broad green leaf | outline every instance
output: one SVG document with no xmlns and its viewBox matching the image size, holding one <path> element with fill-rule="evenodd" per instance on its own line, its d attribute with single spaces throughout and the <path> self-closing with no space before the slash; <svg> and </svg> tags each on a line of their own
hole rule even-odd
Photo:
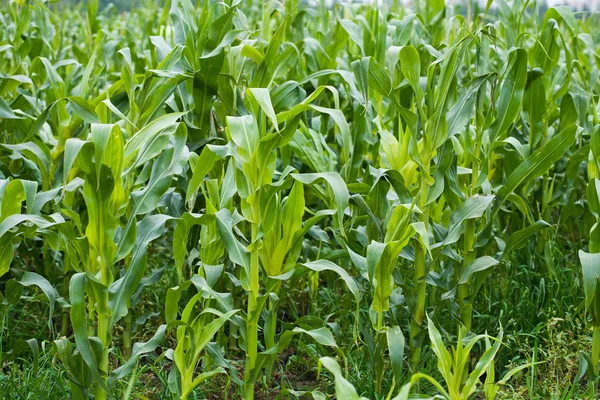
<svg viewBox="0 0 600 400">
<path fill-rule="evenodd" d="M 447 235 L 442 244 L 446 245 L 454 243 L 458 241 L 461 235 L 462 224 L 465 220 L 479 218 L 483 215 L 494 199 L 495 196 L 492 195 L 488 196 L 476 196 L 468 198 L 467 200 L 454 210 L 450 218 L 450 224 Z"/>
<path fill-rule="evenodd" d="M 448 382 L 452 380 L 452 356 L 445 347 L 442 339 L 441 335 L 431 319 L 427 315 L 429 337 L 431 341 L 433 351 L 437 357 L 437 363 L 438 369 L 446 381 Z"/>
<path fill-rule="evenodd" d="M 49 302 L 49 308 L 48 327 L 52 332 L 52 319 L 54 311 L 54 307 L 56 299 L 57 294 L 54 288 L 47 279 L 36 273 L 27 271 L 23 275 L 19 283 L 23 286 L 27 287 L 32 286 L 37 286 L 44 293 L 47 298 Z"/>
<path fill-rule="evenodd" d="M 334 375 L 335 381 L 335 389 L 336 397 L 340 399 L 355 400 L 359 400 L 359 397 L 354 386 L 350 382 L 345 379 L 337 362 L 333 358 L 327 357 L 323 357 L 319 359 L 320 363 Z"/>
<path fill-rule="evenodd" d="M 4 236 L 9 230 L 25 222 L 29 222 L 41 228 L 46 228 L 56 224 L 56 223 L 36 215 L 22 214 L 15 214 L 9 216 L 0 223 L 0 238 Z"/>
<path fill-rule="evenodd" d="M 108 382 L 112 386 L 117 379 L 121 379 L 132 373 L 140 357 L 155 350 L 161 343 L 164 337 L 166 330 L 166 325 L 162 324 L 158 328 L 155 334 L 146 342 L 135 343 L 133 346 L 133 351 L 128 361 L 111 372 Z"/>
<path fill-rule="evenodd" d="M 517 167 L 507 179 L 506 183 L 502 186 L 498 192 L 498 196 L 502 201 L 520 185 L 545 173 L 553 166 L 556 161 L 562 157 L 575 141 L 575 136 L 577 129 L 576 125 L 572 124 L 553 137 L 543 146 L 537 150 Z"/>
<path fill-rule="evenodd" d="M 63 183 L 66 184 L 68 183 L 68 177 L 72 167 L 80 151 L 84 145 L 88 143 L 88 142 L 75 138 L 70 138 L 66 141 L 64 153 L 63 168 Z"/>
<path fill-rule="evenodd" d="M 580 249 L 579 253 L 579 257 L 582 267 L 583 285 L 586 307 L 590 307 L 597 291 L 597 286 L 600 279 L 600 253 L 589 254 Z"/>
<path fill-rule="evenodd" d="M 360 49 L 364 56 L 363 41 L 362 34 L 360 26 L 353 21 L 348 19 L 340 19 L 339 22 L 348 35 L 351 39 Z"/>
<path fill-rule="evenodd" d="M 87 175 L 87 179 L 84 184 L 83 195 L 88 213 L 88 224 L 86 228 L 86 235 L 90 248 L 90 262 L 95 265 L 91 267 L 91 272 L 94 274 L 103 268 L 107 268 L 113 262 L 116 252 L 116 247 L 114 240 L 117 228 L 117 221 L 113 212 L 111 201 L 110 202 L 115 186 L 114 179 L 110 168 L 102 163 L 99 175 L 91 174 Z"/>
<path fill-rule="evenodd" d="M 465 268 L 462 271 L 459 280 L 457 284 L 459 285 L 466 284 L 469 280 L 472 275 L 476 273 L 487 269 L 499 264 L 499 261 L 489 256 L 483 256 L 476 259 Z"/>
<path fill-rule="evenodd" d="M 227 124 L 230 136 L 234 143 L 236 144 L 238 152 L 242 160 L 246 163 L 250 163 L 252 155 L 258 146 L 260 138 L 258 128 L 254 116 L 249 115 L 238 117 L 227 117 Z"/>
<path fill-rule="evenodd" d="M 358 303 L 360 296 L 358 287 L 356 283 L 352 277 L 344 269 L 330 261 L 326 260 L 318 260 L 301 264 L 305 267 L 311 270 L 316 271 L 325 271 L 327 270 L 332 271 L 339 275 L 345 283 L 348 288 Z"/>
<path fill-rule="evenodd" d="M 311 185 L 317 183 L 321 180 L 325 180 L 329 185 L 333 193 L 335 200 L 335 205 L 337 212 L 339 227 L 343 232 L 343 218 L 346 207 L 347 208 L 349 200 L 349 193 L 346 184 L 339 174 L 332 172 L 325 172 L 321 173 L 291 174 L 292 178 L 296 179 L 306 185 Z"/>
<path fill-rule="evenodd" d="M 172 113 L 161 116 L 142 128 L 131 138 L 126 142 L 124 150 L 124 158 L 125 156 L 124 164 L 127 165 L 133 160 L 137 153 L 144 145 L 150 141 L 157 135 L 165 129 L 176 124 L 179 119 L 185 115 L 185 113 Z"/>
<path fill-rule="evenodd" d="M 424 94 L 419 82 L 421 67 L 421 63 L 419 54 L 415 48 L 411 45 L 402 47 L 399 53 L 399 58 L 401 70 L 416 95 L 417 103 L 418 107 L 423 107 L 423 102 Z"/>
<path fill-rule="evenodd" d="M 250 266 L 250 253 L 247 248 L 240 243 L 233 233 L 234 224 L 232 215 L 230 211 L 226 209 L 223 209 L 216 213 L 216 223 L 218 232 L 227 250 L 228 255 L 231 261 L 241 266 L 245 271 L 247 277 L 249 276 Z M 248 282 L 241 281 L 246 285 Z"/>
<path fill-rule="evenodd" d="M 521 48 L 514 48 L 507 53 L 508 61 L 505 79 L 502 83 L 496 109 L 496 118 L 490 128 L 489 137 L 489 142 L 492 146 L 497 139 L 506 132 L 517 116 L 520 110 L 527 79 L 527 53 L 525 49 Z"/>
<path fill-rule="evenodd" d="M 388 349 L 390 357 L 390 361 L 392 366 L 392 370 L 394 374 L 394 378 L 396 382 L 400 382 L 402 377 L 403 363 L 405 344 L 405 340 L 401 330 L 398 326 L 388 328 L 387 333 L 387 337 Z"/>
<path fill-rule="evenodd" d="M 475 101 L 481 88 L 494 74 L 485 74 L 475 78 L 466 85 L 463 93 L 459 95 L 459 99 L 449 111 L 447 115 L 448 131 L 448 137 L 451 137 L 461 132 L 469 121 L 473 118 Z"/>
<path fill-rule="evenodd" d="M 553 226 L 542 220 L 539 220 L 525 228 L 514 233 L 510 237 L 503 252 L 503 256 L 509 254 L 513 250 L 517 250 L 525 246 L 529 237 L 537 232 Z"/>
<path fill-rule="evenodd" d="M 262 88 L 249 88 L 248 90 L 252 95 L 271 122 L 276 131 L 279 132 L 279 126 L 278 128 L 277 118 L 271 102 L 271 98 L 268 89 Z"/>
<path fill-rule="evenodd" d="M 99 370 L 100 361 L 93 350 L 88 333 L 85 298 L 85 288 L 86 278 L 85 273 L 77 273 L 71 277 L 70 284 L 69 295 L 71 303 L 70 315 L 77 348 L 97 384 L 101 385 L 107 392 L 108 390 Z"/>
<path fill-rule="evenodd" d="M 467 398 L 476 391 L 477 385 L 480 381 L 480 377 L 485 373 L 488 368 L 488 366 L 494 362 L 494 359 L 499 349 L 502 344 L 502 330 L 500 336 L 496 341 L 493 346 L 489 347 L 480 358 L 473 370 L 470 374 L 461 392 L 462 396 Z"/>
<path fill-rule="evenodd" d="M 311 330 L 307 330 L 297 327 L 293 329 L 293 332 L 298 333 L 304 333 L 310 336 L 318 343 L 325 346 L 338 347 L 330 330 L 324 327 L 319 328 Z"/>
<path fill-rule="evenodd" d="M 137 224 L 135 245 L 130 264 L 123 277 L 111 284 L 109 288 L 109 307 L 112 313 L 110 326 L 114 325 L 124 316 L 128 314 L 128 304 L 132 296 L 137 289 L 146 272 L 146 255 L 149 243 L 163 235 L 165 231 L 165 224 L 174 217 L 161 214 L 147 216 Z"/>
</svg>

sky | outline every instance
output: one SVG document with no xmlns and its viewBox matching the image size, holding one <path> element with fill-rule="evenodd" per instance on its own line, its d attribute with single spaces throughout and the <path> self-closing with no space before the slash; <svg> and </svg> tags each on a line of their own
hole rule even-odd
<svg viewBox="0 0 600 400">
<path fill-rule="evenodd" d="M 587 10 L 597 11 L 600 4 L 600 0 L 546 0 L 545 3 L 549 6 L 547 7 L 552 7 L 560 5 L 569 5 L 574 8 L 581 9 L 587 6 Z M 485 5 L 486 0 L 480 0 L 478 1 L 483 4 L 481 5 Z M 454 0 L 459 2 L 462 0 Z"/>
<path fill-rule="evenodd" d="M 600 0 L 545 0 L 545 2 L 548 6 L 548 7 L 552 7 L 560 5 L 569 5 L 575 9 L 581 9 L 585 7 L 589 10 L 594 11 L 600 11 Z M 466 0 L 446 0 L 447 4 L 452 3 L 458 4 L 466 2 Z M 477 0 L 483 7 L 487 4 L 487 0 Z M 411 3 L 414 0 L 400 0 L 406 4 Z M 363 0 L 363 2 L 367 2 L 371 1 L 375 2 L 379 0 Z M 359 2 L 361 0 L 354 0 L 355 2 Z M 544 1 L 544 0 L 539 0 L 540 3 Z M 329 0 L 332 2 L 334 0 Z"/>
</svg>

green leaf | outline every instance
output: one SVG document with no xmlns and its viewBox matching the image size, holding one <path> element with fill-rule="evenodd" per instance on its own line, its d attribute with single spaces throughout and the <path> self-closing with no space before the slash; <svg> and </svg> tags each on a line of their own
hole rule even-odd
<svg viewBox="0 0 600 400">
<path fill-rule="evenodd" d="M 490 128 L 489 135 L 489 144 L 493 145 L 497 138 L 507 131 L 516 118 L 520 110 L 527 79 L 527 53 L 525 49 L 521 48 L 513 48 L 507 54 L 508 60 L 506 76 L 501 86 L 498 101 L 496 108 L 496 118 Z"/>
<path fill-rule="evenodd" d="M 442 244 L 443 246 L 457 242 L 460 238 L 462 225 L 465 220 L 480 218 L 492 202 L 495 196 L 490 195 L 488 196 L 475 196 L 469 198 L 453 211 L 450 220 L 450 225 L 448 229 L 448 233 Z"/>
<path fill-rule="evenodd" d="M 248 92 L 252 94 L 252 95 L 271 122 L 276 131 L 279 132 L 279 126 L 278 128 L 277 118 L 273 106 L 271 102 L 271 98 L 268 89 L 262 88 L 249 88 Z"/>
<path fill-rule="evenodd" d="M 543 174 L 549 170 L 565 153 L 574 143 L 576 139 L 575 135 L 578 127 L 573 123 L 565 128 L 559 133 L 551 138 L 546 144 L 538 149 L 528 158 L 519 165 L 511 174 L 504 185 L 498 190 L 498 195 L 501 201 L 502 201 L 520 185 Z"/>
<path fill-rule="evenodd" d="M 27 287 L 32 286 L 36 286 L 41 289 L 48 299 L 49 303 L 48 327 L 52 332 L 52 320 L 54 311 L 54 307 L 56 298 L 56 292 L 54 288 L 47 279 L 36 273 L 27 271 L 23 275 L 19 283 L 23 286 Z"/>
<path fill-rule="evenodd" d="M 578 254 L 582 266 L 583 284 L 586 307 L 590 307 L 594 299 L 598 283 L 600 279 L 600 253 L 595 253 L 591 254 L 580 250 Z"/>
<path fill-rule="evenodd" d="M 4 236 L 9 230 L 15 227 L 24 222 L 29 222 L 34 224 L 41 228 L 47 228 L 51 226 L 56 224 L 56 222 L 52 222 L 45 219 L 41 217 L 36 215 L 22 214 L 16 214 L 9 216 L 0 223 L 0 238 Z"/>
<path fill-rule="evenodd" d="M 345 281 L 346 285 L 350 291 L 354 296 L 358 303 L 360 296 L 358 287 L 356 283 L 352 277 L 344 269 L 330 261 L 326 260 L 317 260 L 301 264 L 305 267 L 311 270 L 320 272 L 328 270 L 336 273 Z"/>
<path fill-rule="evenodd" d="M 17 214 L 21 214 L 22 202 L 27 200 L 28 208 L 28 213 L 31 213 L 31 209 L 33 205 L 37 189 L 37 182 L 27 181 L 16 179 L 9 182 L 4 186 L 4 190 L 2 194 L 0 213 L 0 222 L 1 222 L 11 215 Z"/>
<path fill-rule="evenodd" d="M 311 185 L 317 183 L 322 180 L 325 180 L 329 185 L 334 195 L 337 212 L 339 226 L 343 233 L 343 218 L 346 207 L 347 208 L 349 201 L 349 193 L 346 184 L 339 174 L 332 172 L 323 172 L 321 173 L 291 174 L 291 177 L 301 182 L 306 185 Z"/>
<path fill-rule="evenodd" d="M 401 70 L 414 92 L 416 96 L 418 108 L 423 106 L 424 93 L 420 86 L 419 82 L 421 67 L 420 57 L 418 51 L 411 45 L 402 47 L 399 53 L 399 57 Z"/>
<path fill-rule="evenodd" d="M 333 358 L 327 357 L 323 357 L 319 359 L 320 363 L 334 375 L 335 381 L 335 391 L 337 399 L 352 400 L 359 400 L 359 397 L 354 386 L 350 382 L 345 379 L 337 362 Z"/>
<path fill-rule="evenodd" d="M 194 172 L 188 184 L 188 187 L 185 196 L 185 201 L 189 209 L 192 209 L 196 200 L 196 194 L 206 175 L 213 167 L 215 163 L 219 158 L 216 154 L 212 152 L 208 146 L 205 146 L 202 150 L 194 168 L 193 169 Z"/>
<path fill-rule="evenodd" d="M 485 373 L 489 365 L 493 363 L 496 355 L 497 354 L 502 343 L 502 329 L 499 338 L 495 341 L 494 345 L 488 348 L 481 357 L 470 374 L 461 392 L 461 395 L 464 399 L 469 397 L 477 390 L 477 385 L 480 381 L 480 377 Z"/>
<path fill-rule="evenodd" d="M 452 380 L 452 357 L 445 347 L 442 339 L 441 335 L 435 326 L 432 320 L 427 315 L 429 337 L 430 337 L 432 348 L 437 357 L 438 361 L 437 363 L 438 369 L 446 381 L 449 382 Z"/>
<path fill-rule="evenodd" d="M 350 38 L 360 49 L 362 54 L 364 55 L 363 40 L 361 27 L 351 20 L 347 19 L 340 19 L 339 22 Z"/>
<path fill-rule="evenodd" d="M 304 333 L 310 336 L 318 343 L 325 346 L 338 347 L 336 343 L 330 330 L 324 327 L 316 329 L 311 330 L 307 330 L 297 327 L 293 329 L 293 333 Z"/>
<path fill-rule="evenodd" d="M 258 145 L 260 139 L 259 132 L 256 121 L 252 115 L 246 115 L 239 117 L 227 117 L 227 122 L 228 130 L 232 140 L 236 145 L 239 154 L 244 163 L 250 163 L 252 156 Z"/>
<path fill-rule="evenodd" d="M 368 89 L 369 91 L 369 71 L 370 57 L 363 57 L 362 59 L 351 62 L 351 67 L 354 73 L 356 80 L 358 89 L 360 90 L 363 95 L 364 100 L 365 108 L 368 108 L 369 96 Z"/>
<path fill-rule="evenodd" d="M 116 381 L 125 377 L 133 371 L 140 357 L 155 350 L 161 343 L 166 332 L 166 325 L 162 324 L 158 328 L 153 337 L 146 342 L 134 343 L 132 353 L 126 363 L 112 371 L 108 379 L 109 386 L 112 386 Z"/>
<path fill-rule="evenodd" d="M 394 379 L 396 382 L 400 382 L 402 378 L 403 363 L 405 344 L 405 340 L 401 330 L 398 326 L 388 328 L 387 333 L 387 338 L 388 348 L 392 370 L 394 374 Z"/>
<path fill-rule="evenodd" d="M 525 228 L 514 233 L 510 237 L 503 252 L 503 256 L 508 255 L 511 251 L 520 249 L 526 245 L 529 237 L 537 232 L 547 228 L 551 227 L 552 225 L 542 220 L 539 220 Z"/>
<path fill-rule="evenodd" d="M 458 100 L 449 111 L 447 116 L 448 130 L 448 137 L 451 137 L 462 131 L 467 123 L 473 118 L 474 108 L 478 93 L 481 87 L 490 79 L 495 75 L 490 73 L 476 77 L 465 85 L 464 93 L 461 93 Z"/>
<path fill-rule="evenodd" d="M 125 156 L 124 164 L 127 165 L 134 159 L 137 153 L 145 144 L 149 142 L 165 129 L 176 125 L 178 120 L 186 114 L 184 113 L 170 113 L 162 116 L 153 121 L 134 134 L 127 142 L 124 149 L 124 158 Z"/>
<path fill-rule="evenodd" d="M 85 298 L 85 289 L 86 277 L 85 273 L 77 273 L 71 277 L 70 284 L 69 295 L 71 302 L 71 308 L 70 312 L 71 318 L 71 322 L 78 350 L 89 369 L 94 380 L 108 392 L 108 388 L 105 383 L 98 368 L 100 361 L 92 349 L 88 333 Z"/>
<path fill-rule="evenodd" d="M 68 177 L 72 167 L 79 153 L 83 146 L 89 142 L 85 141 L 75 138 L 69 138 L 65 144 L 64 156 L 63 161 L 63 183 L 66 184 L 68 183 Z"/>
<path fill-rule="evenodd" d="M 137 224 L 137 235 L 130 265 L 123 277 L 111 284 L 109 288 L 109 307 L 112 312 L 110 322 L 110 326 L 112 326 L 128 313 L 128 305 L 132 296 L 137 289 L 146 271 L 146 255 L 149 243 L 163 235 L 167 221 L 172 220 L 173 217 L 161 214 L 147 216 Z"/>
<path fill-rule="evenodd" d="M 245 246 L 242 245 L 233 234 L 233 228 L 234 226 L 233 217 L 230 211 L 226 209 L 223 209 L 216 213 L 216 223 L 218 232 L 227 250 L 228 255 L 231 261 L 241 266 L 244 270 L 247 278 L 249 276 L 250 268 L 250 253 Z M 245 286 L 248 282 L 241 281 Z M 245 289 L 249 289 L 249 285 L 248 287 Z"/>
<path fill-rule="evenodd" d="M 202 225 L 206 225 L 213 222 L 215 219 L 213 215 L 188 213 L 186 211 L 177 222 L 173 236 L 173 252 L 175 267 L 181 277 L 181 272 L 184 261 L 184 258 L 187 253 L 187 243 L 190 230 L 193 226 Z"/>
<path fill-rule="evenodd" d="M 116 252 L 116 247 L 114 240 L 117 228 L 117 221 L 113 212 L 111 201 L 110 202 L 115 186 L 114 179 L 110 168 L 102 163 L 99 175 L 89 174 L 84 184 L 83 195 L 88 213 L 88 224 L 85 231 L 90 247 L 90 256 L 93 261 L 99 263 L 98 269 L 109 266 L 113 262 Z M 94 273 L 98 271 L 91 271 Z"/>
<path fill-rule="evenodd" d="M 457 284 L 459 285 L 466 284 L 469 280 L 471 276 L 475 273 L 485 270 L 499 264 L 499 261 L 489 256 L 484 256 L 476 259 L 472 262 L 465 268 L 462 271 L 459 280 Z"/>
<path fill-rule="evenodd" d="M 268 87 L 278 66 L 277 59 L 280 48 L 284 38 L 289 19 L 287 15 L 273 34 L 265 52 L 265 54 L 255 74 L 250 82 L 250 87 Z"/>
</svg>

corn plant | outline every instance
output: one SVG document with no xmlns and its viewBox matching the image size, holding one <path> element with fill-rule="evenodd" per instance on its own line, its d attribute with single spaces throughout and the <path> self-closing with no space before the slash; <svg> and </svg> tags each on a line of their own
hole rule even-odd
<svg viewBox="0 0 600 400">
<path fill-rule="evenodd" d="M 175 399 L 187 399 L 195 387 L 205 380 L 218 373 L 225 373 L 224 368 L 218 367 L 213 370 L 204 372 L 195 376 L 195 372 L 201 359 L 202 353 L 213 337 L 219 330 L 238 310 L 231 310 L 232 300 L 229 294 L 215 292 L 202 277 L 196 276 L 182 285 L 169 289 L 166 305 L 166 313 L 167 323 L 177 327 L 177 346 L 174 350 L 172 357 L 176 367 L 171 373 L 174 377 L 169 377 L 170 381 L 174 382 L 171 389 Z M 191 298 L 181 314 L 181 318 L 177 319 L 177 306 L 182 291 L 193 283 L 197 287 L 198 293 Z M 198 302 L 205 302 L 208 306 L 211 298 L 218 300 L 219 305 L 228 311 L 224 313 L 212 308 L 207 307 L 195 316 L 193 309 Z"/>
<path fill-rule="evenodd" d="M 582 267 L 583 280 L 585 299 L 585 305 L 588 313 L 592 319 L 592 346 L 590 355 L 584 355 L 587 367 L 583 371 L 587 371 L 592 382 L 597 378 L 600 359 L 600 325 L 598 322 L 598 304 L 599 299 L 598 292 L 598 280 L 600 276 L 598 269 L 600 263 L 598 235 L 598 224 L 600 201 L 598 185 L 600 181 L 596 178 L 598 170 L 597 155 L 598 150 L 597 135 L 593 135 L 590 146 L 590 159 L 588 165 L 589 175 L 591 179 L 587 186 L 587 196 L 589 208 L 594 218 L 594 223 L 590 229 L 589 253 L 582 250 L 579 251 L 579 256 Z"/>
<path fill-rule="evenodd" d="M 265 120 L 260 129 L 254 116 L 228 117 L 228 134 L 236 147 L 210 145 L 203 151 L 198 161 L 203 160 L 203 165 L 197 165 L 192 178 L 195 187 L 202 185 L 200 181 L 219 157 L 232 158 L 229 168 L 233 168 L 236 188 L 241 202 L 241 214 L 250 226 L 250 246 L 245 246 L 233 235 L 233 228 L 241 221 L 240 214 L 233 214 L 226 208 L 215 213 L 217 230 L 232 262 L 240 266 L 240 282 L 249 295 L 245 324 L 246 367 L 245 372 L 244 398 L 254 398 L 254 383 L 264 361 L 259 361 L 257 333 L 260 315 L 269 298 L 269 316 L 265 322 L 264 331 L 266 348 L 282 351 L 285 347 L 275 342 L 277 303 L 277 297 L 282 280 L 289 279 L 300 254 L 303 236 L 313 225 L 332 213 L 321 213 L 302 224 L 304 210 L 304 184 L 308 185 L 324 180 L 329 184 L 340 207 L 347 202 L 347 190 L 341 178 L 335 174 L 295 174 L 289 169 L 284 170 L 277 181 L 271 181 L 274 173 L 274 150 L 289 141 L 297 126 L 300 113 L 311 107 L 310 103 L 323 89 L 316 92 L 302 103 L 278 116 L 274 114 L 273 107 L 268 91 L 261 89 L 250 89 L 254 97 L 257 112 L 263 112 L 272 124 L 273 133 L 267 131 Z M 341 273 L 336 265 L 302 264 L 307 268 L 320 270 L 329 269 Z M 279 193 L 293 183 L 291 190 L 282 206 Z M 260 274 L 261 266 L 267 276 L 261 285 Z M 338 208 L 337 216 L 341 227 L 342 208 Z M 286 124 L 279 133 L 280 120 Z M 267 293 L 260 293 L 263 284 Z M 323 112 L 335 112 L 324 108 Z"/>
<path fill-rule="evenodd" d="M 446 349 L 440 333 L 432 321 L 428 317 L 428 330 L 434 352 L 437 358 L 437 367 L 445 382 L 446 389 L 440 382 L 428 375 L 420 373 L 414 374 L 410 381 L 401 388 L 396 399 L 408 399 L 412 386 L 421 379 L 429 381 L 440 393 L 443 399 L 468 399 L 477 391 L 477 386 L 481 384 L 480 377 L 486 373 L 484 391 L 486 398 L 492 399 L 496 396 L 499 386 L 506 383 L 513 375 L 531 366 L 531 364 L 524 364 L 507 372 L 501 380 L 495 383 L 494 370 L 494 360 L 502 343 L 503 331 L 501 330 L 497 339 L 486 335 L 478 335 L 471 338 L 464 338 L 465 327 L 461 326 L 458 334 L 456 347 L 452 347 L 451 352 Z M 469 371 L 467 379 L 462 378 L 466 367 L 468 367 L 470 355 L 473 348 L 480 340 L 485 340 L 486 348 L 472 371 Z M 489 343 L 493 340 L 494 344 Z"/>
<path fill-rule="evenodd" d="M 186 161 L 187 150 L 184 144 L 186 135 L 185 128 L 179 130 L 176 121 L 180 114 L 160 118 L 141 130 L 126 143 L 118 124 L 91 124 L 90 140 L 68 139 L 65 146 L 65 181 L 69 179 L 74 164 L 84 173 L 83 196 L 87 213 L 86 235 L 88 248 L 87 260 L 82 260 L 81 270 L 72 277 L 70 282 L 71 318 L 74 327 L 77 346 L 97 383 L 96 395 L 102 397 L 107 395 L 109 349 L 112 342 L 112 327 L 127 314 L 130 301 L 145 274 L 147 245 L 163 233 L 166 224 L 172 217 L 160 214 L 147 216 L 138 222 L 136 217 L 153 211 L 170 184 L 169 178 L 181 171 L 181 167 Z M 146 178 L 147 182 L 133 181 L 125 166 L 131 171 L 154 157 L 158 157 Z M 93 314 L 97 323 L 96 333 L 102 347 L 101 357 L 95 358 L 91 348 L 89 334 L 95 330 L 86 322 Z M 174 134 L 173 145 L 161 153 L 156 143 L 161 143 L 160 135 Z M 129 256 L 127 264 L 119 279 L 115 279 L 117 262 Z M 127 218 L 118 239 L 116 235 L 119 215 L 123 215 Z M 85 299 L 86 292 L 89 297 L 87 318 Z M 126 210 L 131 197 L 130 211 Z M 126 194 L 125 188 L 131 191 Z"/>
</svg>

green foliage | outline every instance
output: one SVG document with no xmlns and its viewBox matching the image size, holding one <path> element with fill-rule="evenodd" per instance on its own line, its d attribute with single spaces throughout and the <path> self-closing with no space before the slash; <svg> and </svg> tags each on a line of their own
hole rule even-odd
<svg viewBox="0 0 600 400">
<path fill-rule="evenodd" d="M 513 381 L 540 399 L 557 395 L 535 387 L 537 369 L 546 368 L 537 355 L 553 345 L 542 327 L 553 317 L 578 321 L 579 374 L 570 377 L 568 393 L 596 394 L 600 359 L 600 126 L 597 108 L 600 70 L 598 15 L 578 15 L 567 7 L 552 8 L 542 15 L 536 2 L 498 0 L 493 15 L 471 3 L 464 16 L 442 1 L 416 1 L 413 9 L 394 2 L 327 5 L 327 1 L 171 1 L 117 2 L 107 7 L 105 1 L 65 2 L 19 0 L 0 5 L 0 381 L 28 387 L 53 355 L 53 370 L 39 374 L 61 383 L 50 395 L 84 399 L 133 398 L 145 379 L 158 398 L 228 397 L 255 399 L 277 390 L 280 396 L 397 399 L 434 393 L 448 399 L 497 398 Z M 297 371 L 316 371 L 320 377 L 299 389 Z M 518 342 L 524 336 L 536 339 L 533 347 Z M 583 331 L 588 318 L 592 332 Z"/>
</svg>

